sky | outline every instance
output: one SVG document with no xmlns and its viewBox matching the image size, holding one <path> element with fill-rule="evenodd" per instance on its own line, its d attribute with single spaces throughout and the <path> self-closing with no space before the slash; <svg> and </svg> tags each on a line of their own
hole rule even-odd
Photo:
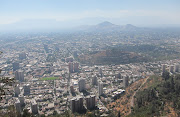
<svg viewBox="0 0 180 117">
<path fill-rule="evenodd" d="M 127 24 L 142 25 L 151 25 L 174 24 L 180 24 L 180 0 L 0 0 L 0 25 L 16 23 L 17 22 L 33 20 L 52 20 L 58 22 L 74 24 L 77 22 L 77 25 L 85 25 L 87 22 L 87 25 L 94 24 L 102 21 L 107 20 L 113 23 L 121 25 Z"/>
</svg>

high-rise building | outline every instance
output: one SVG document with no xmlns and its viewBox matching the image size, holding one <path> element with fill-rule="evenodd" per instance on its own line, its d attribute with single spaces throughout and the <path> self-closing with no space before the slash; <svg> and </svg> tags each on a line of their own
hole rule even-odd
<svg viewBox="0 0 180 117">
<path fill-rule="evenodd" d="M 120 79 L 121 79 L 121 74 L 120 73 L 116 73 L 115 76 L 115 78 Z"/>
<path fill-rule="evenodd" d="M 84 107 L 83 104 L 83 97 L 78 96 L 73 98 L 72 98 L 70 102 L 70 106 L 72 113 L 77 112 L 78 112 L 82 111 Z"/>
<path fill-rule="evenodd" d="M 129 82 L 129 77 L 127 76 L 123 76 L 123 86 L 126 88 L 128 86 Z"/>
<path fill-rule="evenodd" d="M 15 99 L 15 105 L 16 111 L 19 115 L 21 112 L 21 107 L 19 99 L 17 99 L 19 98 Z"/>
<path fill-rule="evenodd" d="M 89 109 L 90 110 L 95 108 L 95 95 L 90 95 L 86 97 L 86 105 L 87 109 Z"/>
<path fill-rule="evenodd" d="M 20 102 L 21 107 L 24 106 L 25 106 L 24 100 L 24 96 L 20 94 L 18 97 L 18 98 Z"/>
<path fill-rule="evenodd" d="M 98 85 L 97 76 L 92 76 L 92 85 Z"/>
<path fill-rule="evenodd" d="M 31 102 L 31 109 L 33 114 L 38 114 L 38 107 L 37 103 L 35 99 L 32 99 Z"/>
<path fill-rule="evenodd" d="M 72 57 L 69 57 L 67 58 L 66 59 L 67 64 L 69 62 L 73 62 L 73 58 Z"/>
<path fill-rule="evenodd" d="M 80 63 L 76 62 L 74 64 L 74 70 L 73 68 L 74 72 L 78 72 L 79 70 L 79 64 Z"/>
<path fill-rule="evenodd" d="M 15 62 L 11 65 L 13 65 L 13 71 L 15 71 L 19 69 L 19 63 L 17 62 Z"/>
<path fill-rule="evenodd" d="M 84 78 L 80 78 L 78 82 L 79 90 L 81 92 L 85 90 L 86 90 L 86 85 L 85 87 L 86 83 L 85 85 L 85 79 Z"/>
<path fill-rule="evenodd" d="M 26 84 L 23 86 L 24 90 L 24 95 L 30 95 L 30 84 Z"/>
<path fill-rule="evenodd" d="M 26 53 L 24 52 L 19 54 L 19 59 L 21 60 L 26 59 Z"/>
<path fill-rule="evenodd" d="M 72 86 L 71 84 L 70 89 L 71 93 L 74 93 L 75 92 L 73 84 Z"/>
<path fill-rule="evenodd" d="M 15 79 L 21 81 L 19 82 L 24 82 L 24 72 L 19 70 L 20 71 L 16 71 L 15 74 Z"/>
<path fill-rule="evenodd" d="M 173 73 L 174 71 L 174 66 L 172 64 L 169 68 L 169 72 Z"/>
<path fill-rule="evenodd" d="M 69 71 L 71 73 L 73 73 L 73 63 L 71 62 L 68 63 Z"/>
<path fill-rule="evenodd" d="M 20 88 L 19 84 L 16 84 L 14 87 L 15 97 L 19 97 L 18 96 L 20 93 Z"/>
<path fill-rule="evenodd" d="M 166 65 L 164 63 L 162 66 L 162 72 L 163 74 L 166 70 Z"/>
<path fill-rule="evenodd" d="M 175 72 L 179 72 L 179 66 L 180 65 L 176 64 L 174 70 Z"/>
<path fill-rule="evenodd" d="M 102 78 L 103 75 L 102 68 L 99 68 L 99 73 Z"/>
<path fill-rule="evenodd" d="M 99 81 L 98 86 L 98 93 L 100 97 L 103 93 L 103 82 L 101 81 Z"/>
</svg>

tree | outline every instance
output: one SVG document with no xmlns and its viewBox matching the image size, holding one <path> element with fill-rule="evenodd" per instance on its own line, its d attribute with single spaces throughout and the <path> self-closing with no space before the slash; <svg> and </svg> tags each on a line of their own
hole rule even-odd
<svg viewBox="0 0 180 117">
<path fill-rule="evenodd" d="M 31 113 L 28 112 L 28 109 L 24 109 L 22 117 L 31 117 Z"/>
<path fill-rule="evenodd" d="M 162 76 L 165 80 L 165 81 L 169 79 L 170 77 L 169 73 L 170 72 L 166 71 L 164 72 L 163 72 Z"/>
<path fill-rule="evenodd" d="M 121 117 L 121 114 L 119 110 L 118 113 L 118 117 Z"/>
</svg>

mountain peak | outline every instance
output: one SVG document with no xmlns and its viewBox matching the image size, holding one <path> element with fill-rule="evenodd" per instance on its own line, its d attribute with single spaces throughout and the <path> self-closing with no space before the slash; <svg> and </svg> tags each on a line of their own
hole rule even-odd
<svg viewBox="0 0 180 117">
<path fill-rule="evenodd" d="M 115 26 L 115 24 L 110 23 L 112 22 L 105 21 L 103 22 L 98 24 L 98 26 Z"/>
<path fill-rule="evenodd" d="M 137 27 L 131 24 L 126 24 L 127 27 Z"/>
</svg>

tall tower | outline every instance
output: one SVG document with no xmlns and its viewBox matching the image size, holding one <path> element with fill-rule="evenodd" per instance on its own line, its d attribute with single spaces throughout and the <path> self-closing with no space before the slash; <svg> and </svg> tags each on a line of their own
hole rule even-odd
<svg viewBox="0 0 180 117">
<path fill-rule="evenodd" d="M 166 70 L 166 65 L 164 63 L 162 66 L 162 72 L 163 74 Z"/>
<path fill-rule="evenodd" d="M 70 65 L 68 65 L 69 69 L 69 73 L 73 73 L 73 63 L 71 62 L 67 63 Z"/>
<path fill-rule="evenodd" d="M 78 84 L 80 93 L 81 92 L 84 90 L 86 90 L 85 81 L 85 79 L 84 78 L 80 78 Z"/>
<path fill-rule="evenodd" d="M 77 112 L 78 112 L 82 111 L 84 107 L 83 104 L 83 97 L 80 96 L 79 98 L 79 96 L 77 97 L 72 98 L 70 102 L 70 106 L 72 113 Z"/>
<path fill-rule="evenodd" d="M 103 93 L 103 82 L 101 80 L 98 84 L 98 93 L 100 97 Z"/>
<path fill-rule="evenodd" d="M 102 78 L 103 75 L 102 68 L 99 68 L 99 73 Z"/>
<path fill-rule="evenodd" d="M 31 104 L 31 109 L 33 114 L 38 114 L 38 108 L 36 100 L 32 99 Z"/>
<path fill-rule="evenodd" d="M 24 95 L 30 95 L 30 84 L 25 84 L 23 88 L 24 88 Z"/>
<path fill-rule="evenodd" d="M 91 96 L 87 96 L 86 99 L 86 105 L 87 109 L 90 109 L 88 110 L 95 108 L 95 95 L 89 95 Z"/>
<path fill-rule="evenodd" d="M 19 69 L 19 63 L 17 62 L 15 62 L 11 65 L 13 65 L 13 71 L 15 71 Z"/>
<path fill-rule="evenodd" d="M 129 77 L 127 76 L 123 76 L 123 86 L 126 88 L 128 86 L 129 82 Z"/>
<path fill-rule="evenodd" d="M 20 88 L 19 84 L 18 84 L 14 86 L 15 97 L 19 97 L 18 96 L 20 93 Z"/>
<path fill-rule="evenodd" d="M 79 64 L 80 63 L 76 62 L 74 64 L 74 72 L 78 72 L 79 70 Z"/>
<path fill-rule="evenodd" d="M 177 72 L 179 72 L 179 65 L 177 65 L 179 64 L 175 65 L 174 71 Z"/>
<path fill-rule="evenodd" d="M 20 115 L 21 111 L 21 107 L 19 99 L 17 98 L 15 102 L 15 106 L 17 113 L 19 113 Z"/>
<path fill-rule="evenodd" d="M 98 85 L 97 78 L 97 76 L 92 76 L 92 85 Z"/>
<path fill-rule="evenodd" d="M 26 59 L 26 53 L 24 52 L 19 54 L 19 59 L 21 60 Z"/>
<path fill-rule="evenodd" d="M 18 71 L 16 71 L 15 74 L 15 79 L 21 81 L 19 82 L 24 82 L 24 72 L 20 70 Z"/>
<path fill-rule="evenodd" d="M 174 66 L 172 64 L 169 69 L 169 72 L 173 73 L 174 71 Z"/>
<path fill-rule="evenodd" d="M 115 78 L 120 79 L 121 79 L 121 74 L 120 73 L 116 73 L 115 76 Z"/>
</svg>

